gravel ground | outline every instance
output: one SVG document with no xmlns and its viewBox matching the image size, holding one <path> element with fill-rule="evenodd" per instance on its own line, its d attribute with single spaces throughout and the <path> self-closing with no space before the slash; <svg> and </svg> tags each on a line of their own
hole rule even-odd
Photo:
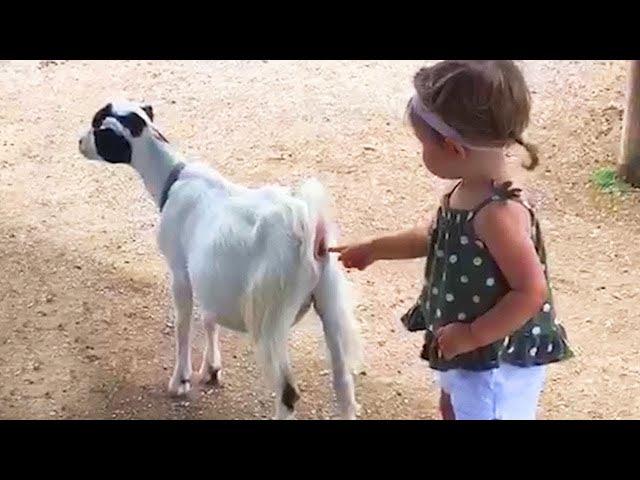
<svg viewBox="0 0 640 480">
<path fill-rule="evenodd" d="M 311 174 L 319 177 L 331 190 L 345 241 L 412 225 L 436 203 L 444 184 L 428 176 L 421 164 L 418 145 L 403 122 L 403 109 L 411 92 L 411 75 L 426 61 L 160 62 L 1 61 L 0 76 L 0 354 L 0 418 L 154 418 L 250 419 L 271 417 L 272 399 L 262 384 L 247 341 L 227 330 L 221 334 L 225 388 L 213 391 L 197 390 L 186 401 L 173 400 L 164 392 L 173 366 L 172 330 L 166 324 L 172 316 L 166 269 L 153 241 L 157 215 L 133 169 L 88 163 L 77 153 L 77 139 L 95 111 L 111 98 L 146 100 L 154 105 L 159 128 L 189 157 L 207 162 L 234 180 L 251 185 L 273 182 L 292 184 Z M 640 313 L 637 309 L 640 249 L 640 204 L 637 194 L 616 197 L 598 192 L 588 182 L 596 168 L 614 165 L 620 136 L 626 70 L 623 61 L 528 61 L 522 63 L 534 96 L 533 123 L 527 136 L 541 147 L 542 165 L 532 174 L 516 167 L 521 150 L 511 152 L 517 179 L 525 183 L 539 206 L 550 257 L 556 300 L 577 356 L 572 361 L 551 367 L 539 415 L 545 419 L 627 419 L 640 417 Z M 405 332 L 397 320 L 418 294 L 422 265 L 419 260 L 375 264 L 368 271 L 348 273 L 357 294 L 357 313 L 365 343 L 365 373 L 357 378 L 357 394 L 364 419 L 437 419 L 437 392 L 432 374 L 418 357 L 422 336 Z M 298 418 L 332 418 L 332 392 L 319 321 L 310 313 L 291 334 L 292 360 L 302 392 Z M 198 366 L 203 342 L 200 322 L 196 326 L 194 362 Z"/>
</svg>

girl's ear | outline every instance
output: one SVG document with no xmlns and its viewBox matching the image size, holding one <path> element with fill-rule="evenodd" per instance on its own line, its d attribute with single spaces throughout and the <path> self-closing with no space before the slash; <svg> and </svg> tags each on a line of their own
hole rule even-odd
<svg viewBox="0 0 640 480">
<path fill-rule="evenodd" d="M 462 159 L 466 159 L 466 152 L 464 148 L 450 139 L 445 137 L 444 142 L 445 148 L 448 152 L 461 158 Z"/>
</svg>

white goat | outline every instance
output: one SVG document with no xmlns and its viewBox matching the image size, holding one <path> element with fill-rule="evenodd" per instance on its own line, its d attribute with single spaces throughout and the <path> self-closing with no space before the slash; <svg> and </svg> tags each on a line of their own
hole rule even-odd
<svg viewBox="0 0 640 480">
<path fill-rule="evenodd" d="M 185 164 L 153 124 L 153 112 L 150 106 L 127 102 L 109 103 L 95 114 L 91 128 L 80 140 L 80 152 L 88 159 L 130 164 L 140 175 L 161 212 L 158 242 L 172 273 L 172 286 L 176 315 L 176 366 L 168 387 L 172 394 L 186 394 L 191 388 L 192 373 L 190 339 L 192 308 L 194 295 L 202 308 L 206 340 L 205 352 L 199 375 L 201 382 L 219 384 L 221 360 L 218 342 L 219 325 L 249 334 L 257 350 L 257 356 L 276 395 L 275 419 L 292 418 L 296 401 L 299 397 L 288 358 L 287 338 L 289 330 L 313 305 L 320 317 L 331 358 L 334 384 L 340 416 L 346 419 L 356 418 L 356 407 L 352 370 L 359 360 L 359 339 L 345 280 L 336 260 L 326 254 L 326 246 L 333 242 L 326 212 L 327 194 L 318 181 L 306 181 L 293 196 L 286 188 L 275 186 L 252 189 L 233 184 L 208 166 Z"/>
</svg>

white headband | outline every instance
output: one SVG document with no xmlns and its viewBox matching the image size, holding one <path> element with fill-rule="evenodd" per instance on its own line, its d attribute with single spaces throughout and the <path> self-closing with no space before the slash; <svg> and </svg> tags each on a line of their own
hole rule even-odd
<svg viewBox="0 0 640 480">
<path fill-rule="evenodd" d="M 476 145 L 463 138 L 459 132 L 444 122 L 438 114 L 427 109 L 422 102 L 418 95 L 414 95 L 411 100 L 411 107 L 413 112 L 428 125 L 446 138 L 448 138 L 465 147 L 474 150 L 495 151 L 504 150 L 504 144 L 496 145 Z"/>
</svg>

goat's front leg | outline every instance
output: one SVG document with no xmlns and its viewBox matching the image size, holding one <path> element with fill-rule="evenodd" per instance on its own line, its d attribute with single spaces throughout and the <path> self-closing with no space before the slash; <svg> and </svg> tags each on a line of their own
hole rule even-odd
<svg viewBox="0 0 640 480">
<path fill-rule="evenodd" d="M 176 317 L 175 326 L 176 362 L 174 371 L 168 387 L 170 393 L 174 395 L 186 395 L 191 389 L 191 377 L 192 373 L 191 358 L 191 323 L 193 303 L 192 289 L 188 276 L 186 272 L 174 272 L 172 290 Z"/>
<path fill-rule="evenodd" d="M 206 339 L 205 340 L 205 349 L 199 374 L 200 382 L 208 385 L 217 386 L 221 386 L 221 356 L 219 344 L 219 334 L 220 328 L 216 321 L 215 315 L 206 312 L 203 317 L 203 321 Z"/>
</svg>

